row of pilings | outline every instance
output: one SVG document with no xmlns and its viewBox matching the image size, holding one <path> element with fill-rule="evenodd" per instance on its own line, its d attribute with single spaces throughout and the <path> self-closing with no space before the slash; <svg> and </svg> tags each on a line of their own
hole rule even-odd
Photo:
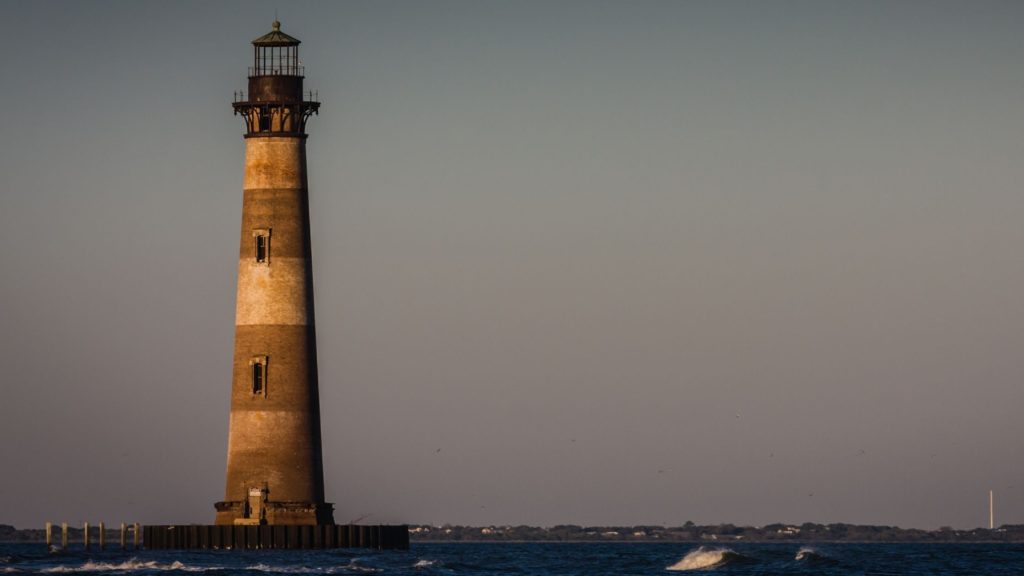
<svg viewBox="0 0 1024 576">
<path fill-rule="evenodd" d="M 301 549 L 364 548 L 383 550 L 397 549 L 404 550 L 409 548 L 409 533 L 407 525 L 332 525 L 148 525 L 142 527 L 144 548 L 152 550 L 177 549 Z"/>
<path fill-rule="evenodd" d="M 60 527 L 60 550 L 66 550 L 69 545 L 69 532 L 73 530 L 80 532 L 81 542 L 86 550 L 89 550 L 92 543 L 91 532 L 91 527 L 88 522 L 84 522 L 81 529 L 69 528 L 68 522 L 61 522 Z M 125 551 L 129 546 L 129 532 L 131 532 L 131 545 L 135 550 L 140 548 L 141 531 L 138 522 L 131 525 L 121 522 L 118 537 L 120 549 Z M 100 550 L 104 550 L 107 545 L 107 530 L 103 521 L 96 525 L 97 537 L 96 542 Z M 54 532 L 54 524 L 46 521 L 45 528 L 45 539 L 48 549 L 55 549 Z"/>
</svg>

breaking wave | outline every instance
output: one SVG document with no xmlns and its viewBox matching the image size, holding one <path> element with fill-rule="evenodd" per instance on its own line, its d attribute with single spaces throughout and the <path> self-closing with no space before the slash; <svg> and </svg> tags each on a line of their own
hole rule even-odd
<svg viewBox="0 0 1024 576">
<path fill-rule="evenodd" d="M 819 552 L 810 547 L 804 547 L 799 550 L 795 556 L 795 560 L 800 561 L 808 561 L 821 556 L 820 555 Z"/>
<path fill-rule="evenodd" d="M 834 559 L 815 549 L 810 547 L 802 547 L 796 554 L 794 559 L 799 562 L 802 562 L 810 564 L 833 564 L 837 563 Z"/>
<path fill-rule="evenodd" d="M 437 562 L 434 560 L 420 559 L 411 567 L 416 568 L 425 568 L 434 566 Z"/>
<path fill-rule="evenodd" d="M 250 565 L 245 567 L 245 570 L 265 572 L 303 574 L 326 573 L 327 568 L 314 568 L 302 566 L 275 566 L 261 563 L 261 564 Z"/>
<path fill-rule="evenodd" d="M 349 564 L 340 566 L 320 567 L 297 566 L 291 565 L 277 565 L 259 564 L 247 566 L 245 570 L 276 573 L 299 574 L 332 574 L 350 572 L 357 572 L 370 573 L 383 571 L 383 569 L 363 566 L 358 563 L 357 559 L 352 559 Z"/>
<path fill-rule="evenodd" d="M 691 551 L 676 563 L 666 568 L 666 570 L 677 571 L 700 570 L 724 565 L 736 561 L 744 559 L 744 556 L 728 548 L 706 548 L 702 546 Z"/>
<path fill-rule="evenodd" d="M 44 573 L 64 573 L 143 570 L 176 571 L 197 572 L 211 570 L 219 570 L 220 568 L 199 567 L 189 566 L 177 561 L 170 563 L 160 563 L 156 561 L 142 561 L 132 558 L 121 563 L 99 562 L 88 561 L 80 566 L 58 566 L 39 570 Z"/>
<path fill-rule="evenodd" d="M 134 557 L 121 563 L 101 562 L 88 561 L 79 566 L 59 566 L 41 569 L 41 572 L 48 573 L 109 572 L 124 572 L 141 570 L 152 571 L 172 571 L 195 572 L 216 571 L 225 570 L 225 567 L 202 566 L 191 566 L 178 561 L 167 563 L 162 563 L 155 561 L 140 561 Z M 380 572 L 381 569 L 359 565 L 357 559 L 353 559 L 347 565 L 320 567 L 312 567 L 306 566 L 258 564 L 247 566 L 245 570 L 260 572 L 292 574 L 320 574 L 357 573 L 369 573 Z M 10 573 L 20 571 L 11 567 L 5 567 L 0 573 Z"/>
</svg>

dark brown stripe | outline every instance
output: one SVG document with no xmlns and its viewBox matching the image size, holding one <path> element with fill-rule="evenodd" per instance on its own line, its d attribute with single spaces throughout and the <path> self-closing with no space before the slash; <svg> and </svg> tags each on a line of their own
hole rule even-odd
<svg viewBox="0 0 1024 576">
<path fill-rule="evenodd" d="M 240 249 L 240 258 L 255 258 L 255 242 L 252 231 L 259 229 L 271 229 L 271 239 L 270 256 L 272 264 L 274 256 L 304 258 L 310 258 L 308 203 L 308 190 L 304 188 L 287 189 L 244 189 Z"/>
<path fill-rule="evenodd" d="M 314 327 L 298 325 L 236 325 L 232 401 L 232 410 L 318 410 L 318 394 Z M 252 375 L 249 360 L 257 356 L 269 356 L 266 380 L 267 393 L 265 397 L 254 398 L 252 391 Z"/>
</svg>

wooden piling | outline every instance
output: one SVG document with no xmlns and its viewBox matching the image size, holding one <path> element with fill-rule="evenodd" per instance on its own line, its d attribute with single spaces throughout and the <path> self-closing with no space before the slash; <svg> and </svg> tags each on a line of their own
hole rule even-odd
<svg viewBox="0 0 1024 576">
<path fill-rule="evenodd" d="M 83 540 L 84 548 L 87 552 L 89 549 L 89 523 L 84 521 L 83 526 Z"/>
<path fill-rule="evenodd" d="M 45 522 L 45 538 L 48 551 L 52 546 L 53 543 L 52 538 L 52 522 Z"/>
<path fill-rule="evenodd" d="M 120 546 L 121 550 L 126 550 L 127 534 L 127 529 L 126 525 L 123 521 L 120 525 Z"/>
<path fill-rule="evenodd" d="M 140 546 L 140 541 L 139 524 L 134 522 L 133 526 L 133 530 L 134 550 L 138 550 Z"/>
<path fill-rule="evenodd" d="M 105 522 L 99 522 L 98 525 L 98 543 L 100 551 L 104 550 L 105 542 Z"/>
<path fill-rule="evenodd" d="M 61 537 L 61 545 L 62 549 L 66 550 L 68 546 L 68 527 L 66 522 L 62 522 L 61 528 L 62 532 Z"/>
</svg>

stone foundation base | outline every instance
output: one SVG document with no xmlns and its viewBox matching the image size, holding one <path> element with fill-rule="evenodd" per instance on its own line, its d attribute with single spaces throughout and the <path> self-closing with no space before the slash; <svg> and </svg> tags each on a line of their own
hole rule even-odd
<svg viewBox="0 0 1024 576">
<path fill-rule="evenodd" d="M 280 502 L 268 501 L 263 504 L 264 509 L 260 517 L 246 518 L 244 514 L 244 501 L 228 501 L 215 503 L 216 512 L 215 525 L 222 525 L 333 525 L 333 503 L 316 504 L 305 502 Z"/>
</svg>

